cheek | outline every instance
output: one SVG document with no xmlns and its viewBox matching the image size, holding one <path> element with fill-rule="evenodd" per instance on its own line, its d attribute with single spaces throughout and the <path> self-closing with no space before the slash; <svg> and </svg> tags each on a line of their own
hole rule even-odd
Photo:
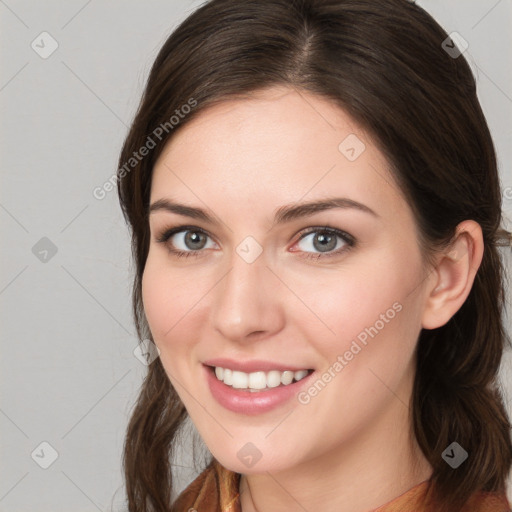
<svg viewBox="0 0 512 512">
<path fill-rule="evenodd" d="M 142 299 L 146 318 L 155 343 L 160 351 L 160 358 L 164 367 L 170 375 L 182 375 L 192 361 L 194 354 L 193 348 L 205 337 L 201 330 L 206 326 L 205 296 L 211 287 L 210 281 L 199 271 L 194 273 L 181 271 L 172 269 L 165 257 L 156 256 L 152 258 L 148 257 L 142 279 Z"/>
<path fill-rule="evenodd" d="M 190 311 L 189 302 L 186 291 L 176 281 L 175 277 L 157 261 L 148 258 L 142 280 L 142 300 L 145 314 L 154 342 L 160 350 L 160 357 L 164 366 L 168 369 L 168 362 L 172 362 L 172 358 L 169 358 L 169 351 L 175 351 L 184 344 L 172 342 L 178 339 L 180 329 L 185 322 L 187 310 Z"/>
<path fill-rule="evenodd" d="M 186 277 L 184 273 L 174 272 L 159 254 L 154 257 L 150 255 L 147 260 L 142 279 L 142 299 L 145 313 L 155 341 L 163 342 L 168 338 L 172 337 L 179 325 L 192 310 L 194 304 L 198 301 L 201 294 L 201 280 L 194 278 L 194 286 L 191 286 L 190 276 Z"/>
<path fill-rule="evenodd" d="M 382 321 L 387 326 L 393 323 L 402 314 L 396 310 L 403 309 L 414 297 L 414 283 L 419 280 L 419 268 L 409 257 L 409 265 L 403 265 L 401 254 L 381 254 L 371 258 L 353 259 L 354 263 L 340 267 L 339 272 L 334 271 L 309 273 L 299 272 L 286 276 L 286 281 L 294 283 L 293 289 L 301 303 L 295 311 L 297 321 L 303 323 L 307 317 L 312 328 L 316 329 L 316 335 L 310 339 L 350 340 L 368 328 L 377 323 L 377 329 L 382 330 Z"/>
<path fill-rule="evenodd" d="M 154 341 L 160 352 L 160 360 L 172 384 L 179 394 L 180 388 L 179 383 L 182 379 L 180 370 L 182 358 L 174 356 L 179 354 L 180 348 L 185 348 L 184 343 L 176 343 L 172 341 L 178 339 L 177 335 L 180 325 L 179 319 L 183 316 L 180 298 L 181 293 L 175 283 L 171 284 L 168 272 L 164 271 L 148 257 L 142 280 L 142 299 L 145 315 Z M 175 375 L 179 381 L 174 380 Z"/>
<path fill-rule="evenodd" d="M 142 300 L 145 314 L 151 331 L 155 341 L 158 345 L 166 331 L 172 327 L 172 319 L 171 317 L 173 309 L 169 306 L 172 300 L 171 293 L 172 288 L 168 287 L 165 275 L 158 271 L 158 269 L 148 258 L 142 279 Z"/>
<path fill-rule="evenodd" d="M 369 370 L 370 368 L 386 382 L 397 383 L 410 363 L 421 325 L 421 297 L 420 293 L 421 271 L 420 260 L 415 257 L 414 251 L 410 250 L 407 266 L 403 264 L 404 256 L 398 251 L 386 251 L 344 268 L 335 276 L 331 273 L 317 274 L 314 282 L 298 275 L 294 276 L 299 296 L 306 297 L 304 301 L 315 314 L 307 327 L 307 336 L 322 359 L 325 368 L 338 375 L 344 374 L 337 382 L 357 393 L 367 393 L 376 386 L 382 386 Z M 297 309 L 295 321 L 304 326 L 304 311 L 302 307 L 302 321 Z M 341 363 L 337 356 L 344 358 Z M 336 362 L 340 363 L 334 368 Z"/>
</svg>

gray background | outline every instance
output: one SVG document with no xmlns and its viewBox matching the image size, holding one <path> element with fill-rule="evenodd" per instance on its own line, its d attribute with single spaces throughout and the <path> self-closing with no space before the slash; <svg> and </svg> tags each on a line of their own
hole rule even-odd
<svg viewBox="0 0 512 512">
<path fill-rule="evenodd" d="M 1 165 L 0 218 L 2 237 L 0 291 L 2 355 L 1 366 L 0 440 L 1 444 L 0 511 L 74 512 L 120 510 L 124 500 L 121 467 L 121 451 L 127 421 L 146 367 L 132 354 L 137 345 L 130 309 L 131 266 L 128 234 L 113 190 L 102 201 L 94 198 L 92 191 L 114 175 L 120 147 L 138 103 L 152 60 L 172 29 L 201 3 L 182 0 L 44 1 L 0 0 L 0 59 Z M 503 205 L 509 219 L 512 211 L 512 84 L 512 0 L 425 0 L 420 2 L 449 32 L 458 31 L 470 45 L 465 54 L 478 78 L 479 95 L 496 143 L 503 184 L 508 192 Z M 510 412 L 512 404 L 512 358 L 508 353 L 501 373 Z M 40 51 L 49 51 L 51 40 L 37 37 L 45 30 L 58 42 L 58 49 L 45 60 L 30 46 L 35 39 Z M 181 488 L 197 474 L 186 457 L 182 459 Z M 52 448 L 40 444 L 47 441 L 59 455 L 46 470 L 39 466 L 52 462 Z"/>
</svg>

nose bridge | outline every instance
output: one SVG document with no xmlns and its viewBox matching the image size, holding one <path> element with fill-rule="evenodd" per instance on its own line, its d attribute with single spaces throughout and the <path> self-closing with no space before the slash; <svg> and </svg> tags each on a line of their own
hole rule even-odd
<svg viewBox="0 0 512 512">
<path fill-rule="evenodd" d="M 255 254 L 255 248 L 250 241 L 246 243 L 242 242 L 233 252 L 230 262 L 230 269 L 216 290 L 213 308 L 213 318 L 214 326 L 224 337 L 240 341 L 254 332 L 271 332 L 279 328 L 282 304 L 279 303 L 279 296 L 276 292 L 277 280 L 269 268 L 263 253 Z"/>
</svg>

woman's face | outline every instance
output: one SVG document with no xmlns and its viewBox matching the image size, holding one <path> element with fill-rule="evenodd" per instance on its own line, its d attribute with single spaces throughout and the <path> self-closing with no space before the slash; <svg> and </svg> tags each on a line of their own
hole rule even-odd
<svg viewBox="0 0 512 512">
<path fill-rule="evenodd" d="M 414 372 L 413 353 L 421 326 L 429 275 L 423 267 L 413 215 L 387 168 L 387 161 L 360 127 L 329 101 L 307 93 L 275 87 L 245 100 L 228 101 L 206 110 L 179 131 L 167 145 L 154 167 L 150 200 L 151 243 L 142 282 L 144 309 L 164 367 L 207 447 L 224 466 L 241 473 L 283 470 L 320 457 L 334 457 L 354 446 L 405 427 Z M 223 374 L 237 389 L 218 380 L 209 364 L 237 371 Z M 172 203 L 190 207 L 188 214 L 164 207 Z M 327 207 L 297 207 L 337 199 Z M 172 228 L 179 228 L 165 241 L 158 241 Z M 242 388 L 247 386 L 272 388 L 253 392 Z M 301 374 L 295 370 L 314 370 L 300 380 Z M 190 212 L 205 211 L 210 220 Z M 187 253 L 179 258 L 173 250 Z"/>
</svg>

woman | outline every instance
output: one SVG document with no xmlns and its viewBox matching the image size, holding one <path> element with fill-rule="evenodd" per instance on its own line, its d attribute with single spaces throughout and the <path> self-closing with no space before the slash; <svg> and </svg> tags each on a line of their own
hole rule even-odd
<svg viewBox="0 0 512 512">
<path fill-rule="evenodd" d="M 154 342 L 160 355 L 150 366 L 126 434 L 124 465 L 130 511 L 170 510 L 273 512 L 277 510 L 503 512 L 510 510 L 504 488 L 512 462 L 510 425 L 496 381 L 506 337 L 502 322 L 503 272 L 498 246 L 511 236 L 501 227 L 500 190 L 495 153 L 469 66 L 445 31 L 420 7 L 406 0 L 211 0 L 188 17 L 169 37 L 153 64 L 143 98 L 119 157 L 118 188 L 121 205 L 131 228 L 136 272 L 133 291 L 134 314 L 139 335 Z M 170 462 L 186 417 L 190 418 L 213 457 L 198 478 L 175 500 Z"/>
</svg>

